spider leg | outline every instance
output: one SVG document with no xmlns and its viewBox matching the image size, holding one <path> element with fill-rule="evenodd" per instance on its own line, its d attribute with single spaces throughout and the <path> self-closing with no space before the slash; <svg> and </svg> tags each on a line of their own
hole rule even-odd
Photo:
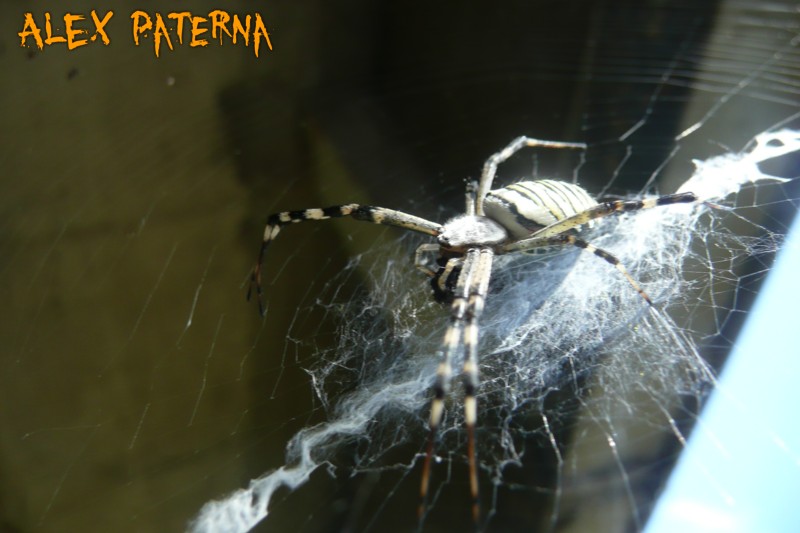
<svg viewBox="0 0 800 533">
<path fill-rule="evenodd" d="M 595 206 L 570 216 L 532 233 L 530 237 L 507 244 L 501 248 L 503 253 L 527 250 L 554 245 L 572 245 L 587 250 L 617 268 L 639 294 L 652 306 L 652 301 L 617 258 L 604 250 L 595 247 L 589 243 L 565 232 L 578 227 L 592 220 L 623 212 L 629 212 L 679 203 L 689 203 L 697 201 L 697 196 L 691 191 L 642 200 L 624 201 L 619 200 L 600 203 Z"/>
<path fill-rule="evenodd" d="M 524 239 L 507 244 L 501 248 L 502 253 L 527 251 L 535 248 L 552 246 L 557 245 L 572 245 L 585 250 L 604 260 L 616 268 L 627 280 L 630 284 L 642 297 L 649 305 L 653 305 L 653 302 L 631 275 L 621 262 L 612 254 L 570 234 L 560 234 L 555 236 L 543 237 L 533 237 Z"/>
<path fill-rule="evenodd" d="M 689 203 L 697 201 L 697 196 L 689 191 L 684 193 L 674 194 L 643 200 L 623 201 L 619 200 L 600 203 L 595 206 L 570 216 L 532 233 L 530 238 L 543 238 L 557 235 L 595 219 L 602 218 L 617 213 L 634 211 L 679 203 Z"/>
<path fill-rule="evenodd" d="M 269 216 L 265 227 L 263 239 L 255 266 L 251 274 L 247 295 L 249 301 L 253 288 L 255 284 L 260 314 L 264 315 L 261 275 L 264 254 L 268 246 L 276 237 L 284 225 L 301 222 L 349 216 L 356 220 L 377 224 L 393 226 L 434 236 L 439 235 L 442 225 L 403 212 L 380 207 L 362 205 L 353 203 L 334 206 L 276 213 Z"/>
<path fill-rule="evenodd" d="M 467 251 L 462 265 L 462 269 L 457 282 L 451 310 L 451 320 L 444 337 L 441 355 L 441 361 L 433 388 L 434 396 L 431 404 L 429 438 L 423 469 L 420 496 L 419 519 L 422 520 L 426 509 L 432 459 L 437 431 L 441 421 L 444 408 L 444 401 L 449 391 L 452 374 L 452 360 L 458 350 L 463 347 L 465 354 L 463 369 L 463 375 L 465 390 L 464 409 L 467 434 L 467 448 L 473 520 L 477 528 L 480 518 L 480 510 L 477 456 L 475 446 L 475 428 L 477 417 L 477 407 L 476 394 L 479 383 L 478 370 L 478 320 L 482 313 L 490 279 L 492 262 L 494 254 L 493 250 L 488 248 L 474 248 Z"/>
<path fill-rule="evenodd" d="M 478 181 L 472 180 L 467 182 L 466 191 L 466 201 L 465 214 L 468 216 L 474 216 L 476 212 L 477 202 L 477 195 Z"/>
<path fill-rule="evenodd" d="M 477 192 L 476 214 L 481 216 L 485 214 L 483 207 L 483 200 L 490 189 L 498 166 L 524 147 L 568 148 L 579 149 L 585 149 L 586 145 L 582 143 L 561 142 L 536 139 L 524 136 L 521 136 L 516 138 L 503 149 L 489 157 L 484 164 Z"/>
<path fill-rule="evenodd" d="M 422 258 L 424 254 L 434 252 L 440 252 L 440 245 L 435 243 L 426 243 L 419 246 L 416 250 L 415 255 L 414 266 L 428 276 L 433 278 L 436 274 L 436 271 L 426 265 Z"/>
<path fill-rule="evenodd" d="M 443 415 L 445 399 L 449 391 L 452 374 L 452 361 L 457 352 L 463 345 L 463 337 L 470 290 L 470 281 L 476 266 L 476 261 L 478 253 L 478 249 L 469 249 L 463 259 L 455 258 L 448 261 L 448 265 L 463 261 L 461 270 L 454 289 L 450 320 L 444 336 L 443 342 L 438 354 L 440 359 L 432 389 L 433 393 L 430 410 L 429 427 L 429 434 L 422 474 L 420 489 L 420 501 L 418 509 L 418 518 L 421 526 L 427 506 L 427 501 L 430 477 L 431 466 L 437 432 Z"/>
<path fill-rule="evenodd" d="M 473 521 L 477 527 L 480 520 L 480 508 L 477 457 L 475 446 L 475 428 L 477 417 L 477 404 L 476 395 L 479 383 L 478 368 L 478 320 L 482 313 L 491 275 L 491 269 L 494 253 L 492 249 L 482 248 L 480 252 L 474 274 L 470 280 L 470 289 L 467 313 L 467 322 L 464 333 L 464 344 L 466 354 L 463 369 L 463 375 L 465 390 L 464 408 L 467 433 L 469 471 Z"/>
</svg>

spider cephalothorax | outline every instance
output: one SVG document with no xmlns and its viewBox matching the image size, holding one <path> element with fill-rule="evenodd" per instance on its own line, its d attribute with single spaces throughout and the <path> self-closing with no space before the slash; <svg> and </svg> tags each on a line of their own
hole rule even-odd
<svg viewBox="0 0 800 533">
<path fill-rule="evenodd" d="M 395 226 L 435 237 L 437 242 L 423 244 L 416 250 L 415 265 L 430 277 L 435 300 L 451 305 L 450 318 L 438 356 L 440 360 L 432 390 L 429 424 L 429 438 L 422 474 L 419 514 L 421 520 L 426 511 L 431 464 L 436 438 L 452 376 L 452 361 L 457 359 L 463 349 L 464 410 L 467 440 L 473 519 L 477 525 L 480 520 L 478 477 L 474 431 L 477 418 L 478 356 L 478 323 L 488 291 L 494 255 L 529 251 L 539 248 L 569 245 L 586 250 L 617 268 L 644 300 L 652 302 L 615 256 L 577 237 L 575 230 L 590 221 L 616 213 L 697 201 L 696 195 L 687 192 L 642 200 L 597 202 L 582 188 L 575 184 L 552 180 L 522 181 L 500 189 L 490 190 L 498 165 L 524 147 L 585 148 L 584 144 L 548 141 L 519 136 L 502 150 L 486 160 L 479 182 L 467 185 L 465 213 L 449 220 L 443 225 L 399 211 L 379 207 L 350 204 L 277 213 L 269 217 L 251 282 L 256 288 L 260 311 L 263 315 L 261 274 L 264 251 L 285 224 L 347 216 L 372 223 Z M 437 269 L 430 268 L 422 256 L 434 253 Z"/>
<path fill-rule="evenodd" d="M 443 225 L 437 237 L 437 245 L 423 245 L 418 252 L 416 265 L 430 276 L 434 299 L 440 302 L 448 303 L 452 301 L 464 254 L 468 249 L 479 246 L 492 248 L 495 254 L 504 254 L 504 245 L 529 237 L 535 232 L 569 216 L 597 206 L 596 202 L 579 186 L 552 180 L 521 181 L 501 189 L 489 191 L 483 201 L 484 215 L 476 215 L 477 205 L 476 195 L 478 186 L 477 182 L 470 182 L 467 187 L 467 213 L 452 218 Z M 431 271 L 420 262 L 422 252 L 434 252 L 438 254 L 437 261 L 438 269 Z"/>
</svg>

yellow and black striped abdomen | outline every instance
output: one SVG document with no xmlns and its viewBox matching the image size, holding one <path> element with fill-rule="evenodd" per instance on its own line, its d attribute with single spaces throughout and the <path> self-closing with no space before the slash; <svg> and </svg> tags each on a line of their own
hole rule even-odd
<svg viewBox="0 0 800 533">
<path fill-rule="evenodd" d="M 595 206 L 597 202 L 580 186 L 559 181 L 545 179 L 541 180 L 519 182 L 500 189 L 489 191 L 484 200 L 485 215 L 504 226 L 514 238 L 520 239 L 539 229 Z"/>
</svg>

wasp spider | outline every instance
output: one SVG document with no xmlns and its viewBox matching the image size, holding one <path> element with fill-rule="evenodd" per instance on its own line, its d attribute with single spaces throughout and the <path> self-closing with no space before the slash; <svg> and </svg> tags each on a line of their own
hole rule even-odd
<svg viewBox="0 0 800 533">
<path fill-rule="evenodd" d="M 486 159 L 479 182 L 467 185 L 466 212 L 441 224 L 396 210 L 353 203 L 328 207 L 281 212 L 269 216 L 248 292 L 248 299 L 255 284 L 260 312 L 264 315 L 261 275 L 264 252 L 286 224 L 348 216 L 361 221 L 398 227 L 433 236 L 437 242 L 419 245 L 415 258 L 415 265 L 430 276 L 435 298 L 450 305 L 450 318 L 438 356 L 440 360 L 432 390 L 429 424 L 429 437 L 423 465 L 420 492 L 419 520 L 426 512 L 431 465 L 437 430 L 443 415 L 444 403 L 450 387 L 453 361 L 463 349 L 464 410 L 467 440 L 472 517 L 477 527 L 480 521 L 478 473 L 475 445 L 475 427 L 477 416 L 478 359 L 478 322 L 488 290 L 494 255 L 527 251 L 537 248 L 570 245 L 586 250 L 615 267 L 648 304 L 653 303 L 620 262 L 613 255 L 578 238 L 573 230 L 595 219 L 614 214 L 698 200 L 693 193 L 674 194 L 646 200 L 595 202 L 584 189 L 574 184 L 545 179 L 519 182 L 500 189 L 490 190 L 498 165 L 525 147 L 585 149 L 585 144 L 540 140 L 522 136 L 514 139 L 508 146 Z M 430 269 L 421 259 L 425 253 L 438 253 L 438 270 Z"/>
</svg>

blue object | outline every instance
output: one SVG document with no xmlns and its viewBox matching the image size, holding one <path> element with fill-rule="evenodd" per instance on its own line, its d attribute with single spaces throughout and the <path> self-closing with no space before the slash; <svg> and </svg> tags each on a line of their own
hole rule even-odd
<svg viewBox="0 0 800 533">
<path fill-rule="evenodd" d="M 718 386 L 711 396 L 645 529 L 645 533 L 800 533 L 800 334 L 800 218 L 797 218 L 760 292 L 720 378 Z"/>
</svg>

